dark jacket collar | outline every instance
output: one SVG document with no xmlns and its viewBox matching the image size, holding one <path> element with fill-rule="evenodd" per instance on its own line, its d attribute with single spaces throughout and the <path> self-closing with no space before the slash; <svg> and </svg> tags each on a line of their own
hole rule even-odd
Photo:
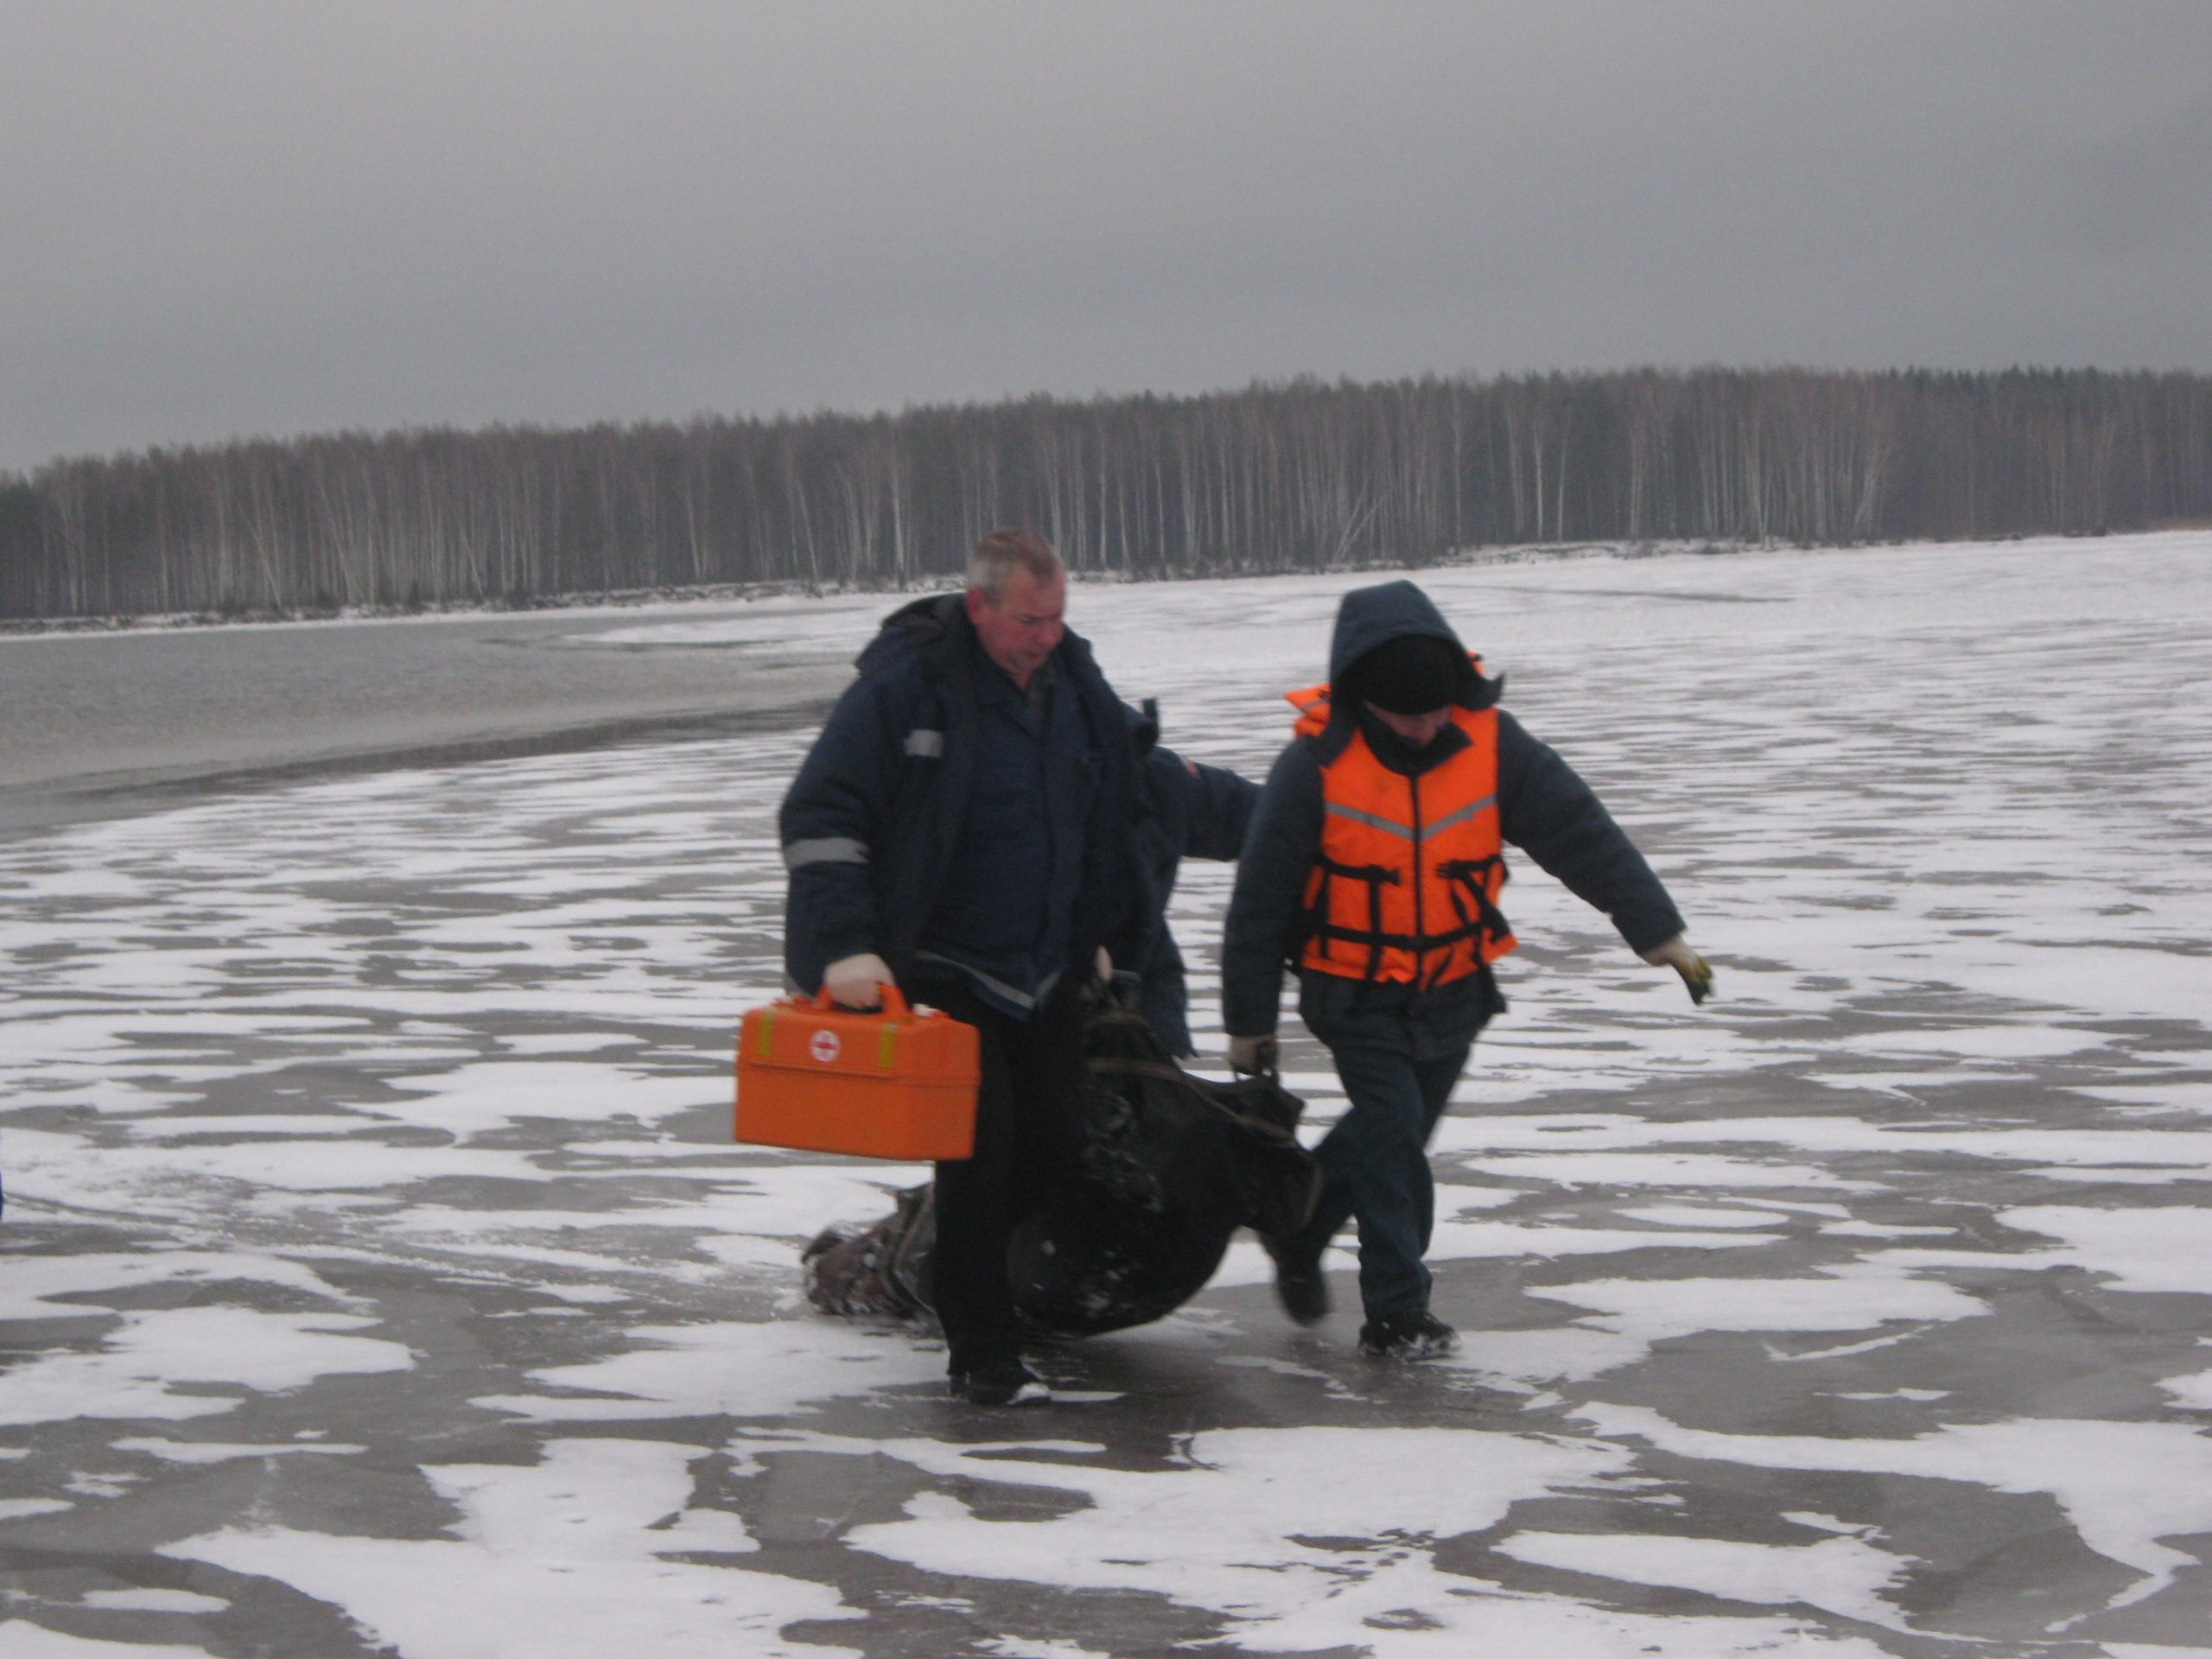
<svg viewBox="0 0 2212 1659">
<path fill-rule="evenodd" d="M 1389 772 L 1409 777 L 1420 776 L 1469 746 L 1469 738 L 1457 724 L 1446 724 L 1427 746 L 1417 748 L 1375 716 L 1372 711 L 1362 703 L 1355 718 L 1357 729 L 1379 762 Z"/>
<path fill-rule="evenodd" d="M 902 663 L 915 662 L 927 677 L 938 678 L 957 664 L 977 670 L 988 661 L 967 613 L 963 592 L 927 594 L 905 604 L 885 619 L 877 633 L 855 660 L 861 676 L 886 671 Z M 1077 681 L 1096 677 L 1095 660 L 1087 639 L 1068 630 L 1050 659 L 1051 671 Z"/>
</svg>

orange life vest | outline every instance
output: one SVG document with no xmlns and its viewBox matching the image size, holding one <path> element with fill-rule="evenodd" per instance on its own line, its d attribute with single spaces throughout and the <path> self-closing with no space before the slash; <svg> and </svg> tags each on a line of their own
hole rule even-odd
<svg viewBox="0 0 2212 1659">
<path fill-rule="evenodd" d="M 1352 978 L 1431 986 L 1467 976 L 1515 948 L 1516 940 L 1496 901 L 1507 879 L 1497 798 L 1497 715 L 1494 709 L 1473 711 L 1453 707 L 1452 719 L 1469 741 L 1417 779 L 1385 768 L 1357 728 L 1339 754 L 1323 765 L 1324 823 L 1319 855 L 1305 889 L 1306 931 L 1300 967 Z M 1300 712 L 1297 734 L 1317 736 L 1329 723 L 1329 686 L 1321 684 L 1287 695 Z"/>
</svg>

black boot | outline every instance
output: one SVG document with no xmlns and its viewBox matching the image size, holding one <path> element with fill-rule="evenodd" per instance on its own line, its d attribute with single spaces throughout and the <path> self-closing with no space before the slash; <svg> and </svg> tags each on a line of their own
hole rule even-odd
<svg viewBox="0 0 2212 1659">
<path fill-rule="evenodd" d="M 1423 1308 L 1411 1308 L 1370 1319 L 1363 1325 L 1359 1336 L 1359 1351 L 1367 1357 L 1387 1360 L 1420 1360 L 1445 1356 L 1455 1351 L 1459 1344 L 1458 1332 Z"/>
<path fill-rule="evenodd" d="M 1274 1265 L 1274 1288 L 1279 1301 L 1287 1315 L 1300 1325 L 1313 1326 L 1325 1319 L 1330 1310 L 1330 1296 L 1320 1262 L 1325 1245 L 1309 1247 L 1299 1241 L 1281 1241 L 1263 1236 L 1262 1242 Z"/>
<path fill-rule="evenodd" d="M 1047 1402 L 1051 1397 L 1049 1388 L 1016 1354 L 987 1356 L 965 1365 L 956 1365 L 950 1373 L 949 1386 L 953 1395 L 975 1404 L 995 1407 Z"/>
</svg>

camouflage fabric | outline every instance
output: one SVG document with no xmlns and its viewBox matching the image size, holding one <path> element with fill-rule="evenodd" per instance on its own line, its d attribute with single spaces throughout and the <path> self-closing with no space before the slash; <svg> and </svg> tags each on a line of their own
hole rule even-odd
<svg viewBox="0 0 2212 1659">
<path fill-rule="evenodd" d="M 1319 1184 L 1318 1170 L 1294 1133 L 1303 1105 L 1271 1077 L 1216 1083 L 1185 1073 L 1124 998 L 1103 1000 L 1087 1021 L 1084 1143 L 1079 1163 L 1018 1223 L 1008 1254 L 1018 1315 L 1033 1334 L 1064 1337 L 1092 1335 L 1153 1321 L 1179 1306 L 1209 1281 L 1239 1225 L 1274 1236 L 1294 1233 L 1309 1213 Z M 928 1313 L 935 1216 L 926 1185 L 902 1192 L 892 1214 L 860 1231 L 825 1230 L 803 1255 L 807 1295 L 818 1310 L 842 1316 L 917 1318 Z"/>
</svg>

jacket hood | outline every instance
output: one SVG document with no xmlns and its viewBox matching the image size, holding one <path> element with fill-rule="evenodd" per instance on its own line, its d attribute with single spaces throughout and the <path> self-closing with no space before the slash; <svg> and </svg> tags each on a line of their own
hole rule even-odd
<svg viewBox="0 0 2212 1659">
<path fill-rule="evenodd" d="M 877 633 L 855 658 L 855 666 L 864 677 L 920 654 L 948 649 L 965 629 L 964 601 L 961 593 L 925 594 L 902 606 L 885 619 Z"/>
<path fill-rule="evenodd" d="M 1447 643 L 1465 668 L 1452 701 L 1470 709 L 1480 709 L 1497 702 L 1503 680 L 1484 677 L 1463 642 L 1423 590 L 1410 580 L 1400 580 L 1350 590 L 1341 599 L 1332 636 L 1329 666 L 1331 683 L 1339 683 L 1354 664 L 1369 652 L 1393 639 L 1408 637 L 1430 637 Z"/>
</svg>

